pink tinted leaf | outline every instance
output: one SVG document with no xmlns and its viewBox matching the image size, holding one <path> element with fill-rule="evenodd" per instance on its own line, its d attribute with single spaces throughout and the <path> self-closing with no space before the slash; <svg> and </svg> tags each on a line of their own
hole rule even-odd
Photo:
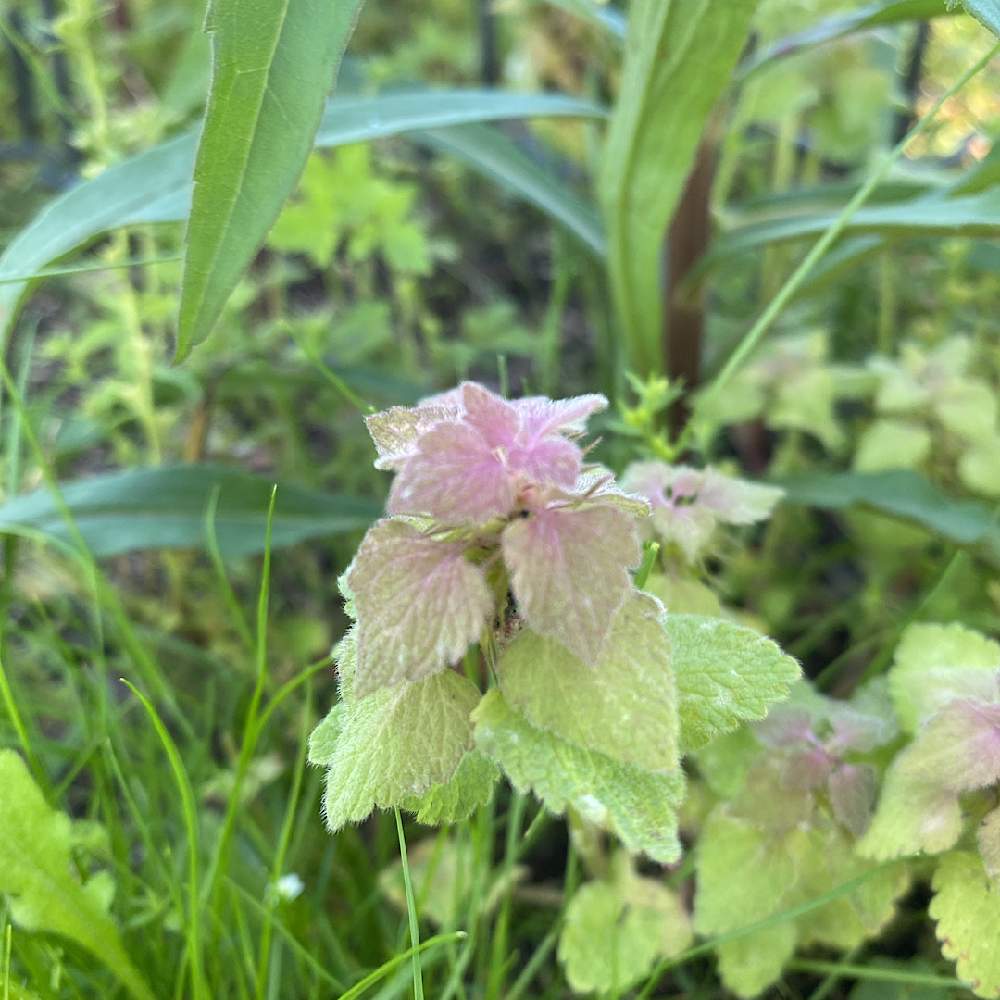
<svg viewBox="0 0 1000 1000">
<path fill-rule="evenodd" d="M 422 406 L 418 407 L 394 407 L 365 417 L 365 423 L 378 454 L 375 465 L 379 469 L 397 469 L 409 455 L 415 453 L 419 437 L 440 422 L 457 419 L 458 410 L 445 406 Z"/>
<path fill-rule="evenodd" d="M 560 643 L 588 664 L 596 662 L 615 616 L 632 587 L 628 570 L 640 561 L 641 552 L 633 519 L 614 507 L 596 506 L 541 508 L 507 526 L 502 539 L 504 557 L 510 572 L 512 589 L 521 612 L 533 630 Z"/>
<path fill-rule="evenodd" d="M 915 741 L 900 757 L 899 766 L 906 776 L 958 792 L 970 791 L 987 787 L 1000 780 L 1000 704 L 987 704 L 970 699 L 956 699 L 930 719 Z"/>
<path fill-rule="evenodd" d="M 512 472 L 520 473 L 534 483 L 557 485 L 566 488 L 573 487 L 578 477 L 582 462 L 582 453 L 576 445 L 564 438 L 554 437 L 533 442 L 527 445 L 515 445 L 508 451 L 508 463 Z"/>
<path fill-rule="evenodd" d="M 705 549 L 716 529 L 718 519 L 708 510 L 695 504 L 682 506 L 654 507 L 652 519 L 656 529 L 666 542 L 675 544 L 683 553 L 688 562 L 694 563 Z"/>
<path fill-rule="evenodd" d="M 861 837 L 869 825 L 875 804 L 877 792 L 877 773 L 870 765 L 843 765 L 835 770 L 829 778 L 828 787 L 831 806 L 836 819 L 856 837 Z"/>
<path fill-rule="evenodd" d="M 357 553 L 348 577 L 357 610 L 357 655 L 353 694 L 359 698 L 381 687 L 416 680 L 438 672 L 460 658 L 493 614 L 492 599 L 483 570 L 466 560 L 461 544 L 440 542 L 427 537 L 405 522 L 384 519 L 370 529 Z"/>
<path fill-rule="evenodd" d="M 719 520 L 735 525 L 748 525 L 769 517 L 774 506 L 784 494 L 784 490 L 726 476 L 713 469 L 707 469 L 698 492 L 698 501 L 716 514 Z"/>
<path fill-rule="evenodd" d="M 1000 806 L 988 814 L 983 820 L 977 832 L 977 840 L 980 853 L 984 866 L 991 879 L 1000 886 Z"/>
<path fill-rule="evenodd" d="M 813 741 L 812 717 L 804 710 L 788 706 L 779 705 L 772 709 L 767 717 L 755 725 L 753 730 L 757 740 L 766 746 L 777 748 L 784 748 L 806 745 Z"/>
<path fill-rule="evenodd" d="M 509 513 L 514 503 L 514 488 L 503 461 L 475 428 L 460 423 L 438 425 L 420 437 L 416 454 L 406 460 L 394 481 L 388 504 L 389 512 L 395 514 L 424 514 L 445 522 L 481 522 Z"/>
<path fill-rule="evenodd" d="M 517 410 L 502 398 L 477 383 L 467 382 L 461 386 L 463 403 L 467 422 L 477 430 L 490 448 L 508 448 L 513 444 L 519 428 L 519 420 Z"/>
<path fill-rule="evenodd" d="M 520 416 L 522 432 L 529 437 L 536 438 L 560 432 L 580 432 L 584 430 L 587 419 L 594 413 L 605 409 L 608 405 L 607 397 L 599 394 L 588 394 L 561 400 L 550 400 L 545 397 L 530 397 L 514 402 Z"/>
</svg>

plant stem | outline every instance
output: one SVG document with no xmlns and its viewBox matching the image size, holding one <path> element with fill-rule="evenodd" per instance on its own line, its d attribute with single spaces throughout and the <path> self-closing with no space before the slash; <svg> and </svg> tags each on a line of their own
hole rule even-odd
<svg viewBox="0 0 1000 1000">
<path fill-rule="evenodd" d="M 415 1000 L 423 1000 L 424 996 L 423 989 L 421 963 L 419 956 L 419 929 L 415 899 L 407 856 L 407 849 L 401 816 L 398 807 L 394 807 L 394 814 L 398 838 L 406 898 L 412 956 L 413 988 Z"/>
</svg>

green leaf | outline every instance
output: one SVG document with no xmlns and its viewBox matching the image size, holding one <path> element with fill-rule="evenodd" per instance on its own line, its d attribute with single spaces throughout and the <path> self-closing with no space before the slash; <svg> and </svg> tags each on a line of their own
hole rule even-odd
<svg viewBox="0 0 1000 1000">
<path fill-rule="evenodd" d="M 889 672 L 889 683 L 896 713 L 903 728 L 910 733 L 916 733 L 921 724 L 956 697 L 969 696 L 989 700 L 997 691 L 996 673 L 1000 671 L 1000 644 L 975 631 L 956 623 L 946 624 L 914 623 L 904 631 L 896 649 L 893 664 Z"/>
<path fill-rule="evenodd" d="M 106 912 L 109 899 L 107 875 L 94 876 L 83 885 L 72 875 L 71 850 L 74 840 L 71 820 L 48 806 L 20 756 L 10 750 L 0 750 L 0 893 L 6 894 L 10 913 L 15 923 L 28 931 L 55 933 L 70 939 L 102 960 L 135 998 L 152 1000 L 153 994 L 126 954 L 116 926 Z"/>
<path fill-rule="evenodd" d="M 909 21 L 925 20 L 951 13 L 942 0 L 881 0 L 845 13 L 837 13 L 812 26 L 778 40 L 755 53 L 740 66 L 738 81 L 745 82 L 757 73 L 774 65 L 777 61 L 800 54 L 818 46 L 844 38 L 852 34 Z"/>
<path fill-rule="evenodd" d="M 621 87 L 603 155 L 599 191 L 608 229 L 609 271 L 618 317 L 618 332 L 626 342 L 629 364 L 642 375 L 662 368 L 661 254 L 668 224 L 689 173 L 706 120 L 728 81 L 745 43 L 757 0 L 729 0 L 725 4 L 706 0 L 638 0 L 631 4 Z"/>
<path fill-rule="evenodd" d="M 679 765 L 677 703 L 669 641 L 663 627 L 663 611 L 656 600 L 637 593 L 628 600 L 616 616 L 601 657 L 592 665 L 585 664 L 558 643 L 525 629 L 503 653 L 498 668 L 500 689 L 507 703 L 535 727 L 548 731 L 568 742 L 649 771 L 675 770 Z"/>
<path fill-rule="evenodd" d="M 933 877 L 934 897 L 929 906 L 929 914 L 937 923 L 937 937 L 942 943 L 942 953 L 947 959 L 956 960 L 957 976 L 968 984 L 979 997 L 1000 997 L 1000 888 L 991 882 L 978 857 L 971 853 L 956 851 L 943 857 Z"/>
<path fill-rule="evenodd" d="M 657 957 L 679 954 L 690 942 L 691 934 L 689 920 L 678 897 L 664 886 L 651 879 L 633 879 L 589 882 L 580 887 L 569 902 L 558 946 L 558 956 L 572 990 L 576 993 L 621 991 L 649 973 Z"/>
<path fill-rule="evenodd" d="M 681 738 L 685 752 L 693 751 L 747 722 L 764 718 L 772 704 L 786 698 L 791 687 L 802 675 L 798 663 L 772 641 L 749 628 L 720 619 L 686 614 L 669 614 L 666 620 L 680 700 Z"/>
<path fill-rule="evenodd" d="M 605 109 L 591 101 L 554 93 L 520 93 L 486 89 L 442 89 L 414 88 L 400 91 L 388 91 L 375 95 L 345 95 L 328 100 L 316 136 L 316 146 L 321 147 L 366 142 L 407 132 L 458 127 L 481 122 L 538 117 L 563 117 L 587 119 L 603 119 L 607 114 Z"/>
<path fill-rule="evenodd" d="M 212 0 L 206 24 L 213 41 L 213 76 L 194 172 L 194 187 L 187 236 L 178 325 L 177 357 L 183 358 L 210 333 L 232 291 L 256 253 L 303 170 L 318 127 L 324 103 L 363 0 Z"/>
<path fill-rule="evenodd" d="M 996 235 L 1000 230 L 1000 189 L 994 188 L 979 193 L 948 197 L 945 193 L 936 192 L 902 202 L 870 206 L 856 211 L 844 229 L 844 235 L 875 234 L 895 237 Z M 698 277 L 738 257 L 745 258 L 767 246 L 819 236 L 833 225 L 839 213 L 835 210 L 819 213 L 799 213 L 769 218 L 735 227 L 719 237 L 698 267 Z"/>
<path fill-rule="evenodd" d="M 333 722 L 320 724 L 326 728 L 316 739 L 317 751 L 327 764 L 324 810 L 328 827 L 333 833 L 347 823 L 363 821 L 373 809 L 405 806 L 409 801 L 452 778 L 470 746 L 472 734 L 469 716 L 479 699 L 479 692 L 469 681 L 450 670 L 413 683 L 380 690 L 364 698 L 348 701 Z M 334 724 L 340 727 L 331 753 L 329 740 Z"/>
<path fill-rule="evenodd" d="M 578 747 L 534 727 L 508 705 L 498 690 L 494 690 L 486 694 L 473 716 L 476 745 L 499 764 L 514 786 L 522 792 L 533 791 L 551 812 L 559 814 L 572 807 L 591 823 L 612 830 L 631 853 L 644 853 L 661 863 L 671 863 L 680 857 L 676 812 L 684 793 L 684 776 L 680 770 L 666 774 L 652 774 L 621 763 L 596 752 Z"/>
<path fill-rule="evenodd" d="M 606 112 L 592 103 L 553 94 L 516 94 L 500 91 L 419 90 L 398 94 L 328 99 L 316 140 L 317 147 L 331 147 L 425 129 L 440 129 L 438 133 L 421 133 L 421 140 L 448 150 L 546 212 L 552 210 L 598 254 L 603 254 L 604 241 L 599 220 L 584 202 L 568 194 L 564 184 L 490 129 L 484 134 L 453 127 L 472 122 L 512 118 L 522 113 L 544 116 L 600 117 Z M 12 240 L 0 258 L 0 346 L 4 345 L 28 282 L 11 279 L 36 272 L 104 232 L 135 224 L 184 221 L 189 214 L 197 136 L 187 133 L 110 168 L 93 179 L 82 182 L 49 204 Z"/>
<path fill-rule="evenodd" d="M 471 124 L 452 128 L 428 130 L 415 134 L 415 141 L 461 160 L 508 191 L 534 205 L 561 224 L 599 257 L 606 252 L 606 241 L 600 219 L 588 203 L 573 192 L 562 176 L 530 157 L 516 144 L 499 130 L 485 125 Z"/>
<path fill-rule="evenodd" d="M 982 821 L 977 831 L 977 842 L 982 862 L 987 873 L 993 881 L 995 887 L 1000 885 L 1000 807 L 992 810 Z"/>
<path fill-rule="evenodd" d="M 918 469 L 930 455 L 932 446 L 931 434 L 927 429 L 914 422 L 895 419 L 879 419 L 870 425 L 859 438 L 853 464 L 858 472 L 872 472 L 890 469 Z"/>
<path fill-rule="evenodd" d="M 986 547 L 995 559 L 1000 559 L 1000 525 L 996 524 L 993 511 L 988 505 L 973 501 L 955 499 L 942 492 L 920 475 L 908 469 L 865 473 L 816 473 L 780 479 L 776 482 L 786 491 L 784 503 L 828 509 L 844 509 L 856 506 L 870 509 L 918 525 L 959 545 L 981 545 Z"/>
<path fill-rule="evenodd" d="M 484 876 L 477 869 L 478 860 L 472 838 L 466 837 L 455 839 L 434 837 L 423 841 L 408 850 L 408 863 L 419 914 L 442 927 L 455 927 L 466 916 L 469 895 L 475 881 Z M 494 910 L 506 891 L 526 876 L 527 870 L 523 865 L 514 865 L 509 871 L 504 867 L 497 868 L 486 886 L 480 912 L 487 915 Z M 401 862 L 397 861 L 379 874 L 379 888 L 404 913 L 407 903 Z"/>
<path fill-rule="evenodd" d="M 860 856 L 881 860 L 924 853 L 937 854 L 954 846 L 961 834 L 964 825 L 958 795 L 948 790 L 916 780 L 895 765 L 886 774 L 876 812 L 868 829 L 858 845 Z"/>
<path fill-rule="evenodd" d="M 5 344 L 22 297 L 29 285 L 29 281 L 11 281 L 18 276 L 33 274 L 103 232 L 129 225 L 140 216 L 147 221 L 176 221 L 186 214 L 195 145 L 194 134 L 185 134 L 112 167 L 96 177 L 78 184 L 46 205 L 26 228 L 13 238 L 0 258 L 0 348 Z"/>
<path fill-rule="evenodd" d="M 489 803 L 499 772 L 494 762 L 475 749 L 464 755 L 453 776 L 446 782 L 432 786 L 429 790 L 421 795 L 409 798 L 402 803 L 402 807 L 416 815 L 417 822 L 430 826 L 436 826 L 461 822 L 470 816 L 479 808 Z"/>
<path fill-rule="evenodd" d="M 61 493 L 90 551 L 99 558 L 147 548 L 201 547 L 205 542 L 205 514 L 216 490 L 219 496 L 215 522 L 217 536 L 222 553 L 234 557 L 263 551 L 268 506 L 273 480 L 217 465 L 193 464 L 128 470 L 61 484 Z M 279 485 L 273 523 L 272 548 L 287 546 L 309 539 L 359 530 L 367 526 L 380 511 L 372 501 L 323 493 L 288 484 Z M 50 491 L 43 489 L 11 498 L 0 507 L 0 532 L 37 537 L 56 543 L 71 544 L 73 539 Z"/>
<path fill-rule="evenodd" d="M 1000 2 L 996 0 L 961 0 L 962 4 L 966 10 L 982 24 L 996 35 L 1000 37 Z M 949 0 L 952 4 L 955 0 Z"/>
</svg>

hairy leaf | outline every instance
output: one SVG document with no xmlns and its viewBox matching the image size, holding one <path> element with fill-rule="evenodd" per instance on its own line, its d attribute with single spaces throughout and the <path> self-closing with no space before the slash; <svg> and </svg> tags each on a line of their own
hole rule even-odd
<svg viewBox="0 0 1000 1000">
<path fill-rule="evenodd" d="M 416 815 L 417 822 L 431 826 L 455 823 L 467 819 L 475 810 L 489 803 L 499 772 L 496 765 L 479 751 L 470 749 L 463 757 L 453 776 L 446 782 L 432 786 L 426 793 L 404 800 L 403 807 Z"/>
<path fill-rule="evenodd" d="M 802 675 L 797 662 L 783 653 L 775 643 L 750 629 L 721 619 L 693 615 L 669 614 L 666 620 L 680 700 L 682 744 L 686 752 L 696 750 L 745 722 L 764 718 L 770 705 L 787 697 L 791 686 Z"/>
<path fill-rule="evenodd" d="M 937 936 L 942 944 L 942 953 L 946 958 L 955 960 L 958 977 L 969 984 L 978 997 L 1000 998 L 1000 888 L 990 880 L 979 858 L 970 852 L 956 851 L 943 857 L 933 877 L 934 897 L 929 906 L 929 914 L 937 923 Z"/>
<path fill-rule="evenodd" d="M 513 520 L 503 532 L 503 554 L 510 572 L 511 586 L 519 608 L 531 629 L 558 642 L 587 663 L 592 663 L 601 655 L 615 616 L 633 587 L 628 570 L 640 563 L 641 551 L 633 517 L 611 506 L 594 505 L 585 507 L 548 507 L 533 511 L 528 518 Z"/>
<path fill-rule="evenodd" d="M 1000 885 L 1000 807 L 992 810 L 982 821 L 977 832 L 977 842 L 984 867 L 987 873 L 996 885 Z"/>
<path fill-rule="evenodd" d="M 1000 686 L 997 675 L 1000 671 L 1000 644 L 975 631 L 956 623 L 946 625 L 918 623 L 909 626 L 900 639 L 889 675 L 889 682 L 897 715 L 903 728 L 912 733 L 926 720 L 954 698 L 965 696 L 991 701 L 1000 696 Z"/>
<path fill-rule="evenodd" d="M 49 808 L 20 756 L 12 751 L 0 749 L 0 893 L 5 894 L 13 921 L 28 931 L 55 933 L 70 939 L 102 960 L 136 999 L 152 1000 L 153 994 L 128 957 L 117 928 L 106 912 L 109 898 L 107 877 L 95 876 L 81 886 L 71 864 L 72 824 L 67 816 Z"/>
<path fill-rule="evenodd" d="M 662 864 L 676 861 L 680 855 L 676 811 L 683 797 L 684 777 L 680 770 L 666 774 L 652 774 L 626 765 L 593 751 L 578 747 L 534 727 L 512 709 L 496 689 L 485 696 L 474 715 L 476 745 L 498 763 L 516 789 L 534 792 L 550 811 L 559 814 L 571 806 L 587 820 L 614 832 L 630 852 L 646 854 Z"/>
<path fill-rule="evenodd" d="M 313 758 L 327 766 L 324 812 L 332 833 L 348 823 L 364 820 L 374 808 L 404 807 L 431 789 L 452 779 L 471 745 L 470 714 L 479 699 L 479 692 L 469 681 L 450 670 L 416 682 L 380 689 L 369 696 L 335 706 L 333 719 L 321 725 L 321 732 L 313 738 Z M 336 737 L 331 750 L 330 736 Z"/>
<path fill-rule="evenodd" d="M 415 527 L 402 521 L 383 520 L 371 528 L 358 551 L 348 578 L 358 618 L 358 640 L 356 694 L 360 697 L 383 686 L 426 677 L 457 661 L 477 638 L 492 614 L 493 600 L 482 569 L 467 561 L 462 544 L 438 541 L 421 534 Z"/>
<path fill-rule="evenodd" d="M 673 770 L 679 766 L 676 686 L 670 664 L 670 644 L 663 626 L 663 610 L 654 599 L 637 593 L 630 597 L 617 614 L 603 652 L 593 666 L 584 663 L 558 643 L 527 630 L 522 632 L 503 653 L 498 668 L 500 688 L 507 702 L 537 728 L 544 729 L 569 742 L 650 771 Z"/>
</svg>

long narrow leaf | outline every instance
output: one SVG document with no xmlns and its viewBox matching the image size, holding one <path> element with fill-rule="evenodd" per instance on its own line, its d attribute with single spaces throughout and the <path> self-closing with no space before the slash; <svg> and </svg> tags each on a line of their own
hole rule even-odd
<svg viewBox="0 0 1000 1000">
<path fill-rule="evenodd" d="M 113 167 L 93 179 L 82 182 L 49 204 L 15 238 L 0 257 L 0 350 L 4 345 L 29 282 L 8 280 L 37 272 L 103 233 L 131 225 L 184 221 L 190 208 L 196 141 L 195 133 L 187 133 Z M 483 90 L 420 90 L 365 97 L 344 97 L 328 99 L 316 139 L 318 145 L 329 147 L 428 129 L 529 116 L 601 117 L 606 113 L 598 105 L 556 94 L 520 94 Z M 533 184 L 509 184 L 510 188 L 530 201 L 537 190 L 536 204 L 547 212 L 546 188 L 560 186 L 555 178 L 546 185 L 540 179 Z M 453 151 L 474 167 L 491 171 L 485 164 L 490 158 L 484 148 L 477 159 L 469 141 L 462 142 L 460 137 L 453 140 Z"/>
<path fill-rule="evenodd" d="M 642 374 L 662 368 L 660 345 L 663 307 L 661 289 L 661 253 L 667 225 L 682 191 L 708 116 L 727 84 L 745 42 L 757 0 L 637 0 L 631 6 L 622 84 L 604 155 L 599 187 L 608 230 L 608 263 L 620 334 L 627 346 L 629 363 Z"/>
<path fill-rule="evenodd" d="M 313 143 L 326 97 L 363 0 L 213 0 L 206 26 L 213 38 L 213 76 L 197 158 L 179 313 L 177 355 L 181 358 L 208 336 L 232 291 L 255 254 L 299 178 Z"/>
<path fill-rule="evenodd" d="M 204 543 L 204 516 L 214 494 L 218 493 L 215 527 L 220 550 L 228 557 L 261 552 L 272 480 L 220 466 L 187 465 L 133 470 L 102 475 L 61 485 L 61 493 L 87 546 L 94 556 L 109 556 L 146 548 L 201 547 Z M 282 483 L 274 516 L 272 547 L 277 548 L 306 540 L 365 528 L 380 512 L 378 505 L 371 501 L 310 490 Z M 0 507 L 0 533 L 21 534 L 68 544 L 74 542 L 51 492 L 44 489 L 12 498 Z"/>
<path fill-rule="evenodd" d="M 444 129 L 435 129 L 420 133 L 414 137 L 417 141 L 462 160 L 509 191 L 534 204 L 563 225 L 597 255 L 603 256 L 606 246 L 600 218 L 590 205 L 573 193 L 566 180 L 523 152 L 518 146 L 500 131 L 485 125 L 467 125 Z"/>
</svg>

